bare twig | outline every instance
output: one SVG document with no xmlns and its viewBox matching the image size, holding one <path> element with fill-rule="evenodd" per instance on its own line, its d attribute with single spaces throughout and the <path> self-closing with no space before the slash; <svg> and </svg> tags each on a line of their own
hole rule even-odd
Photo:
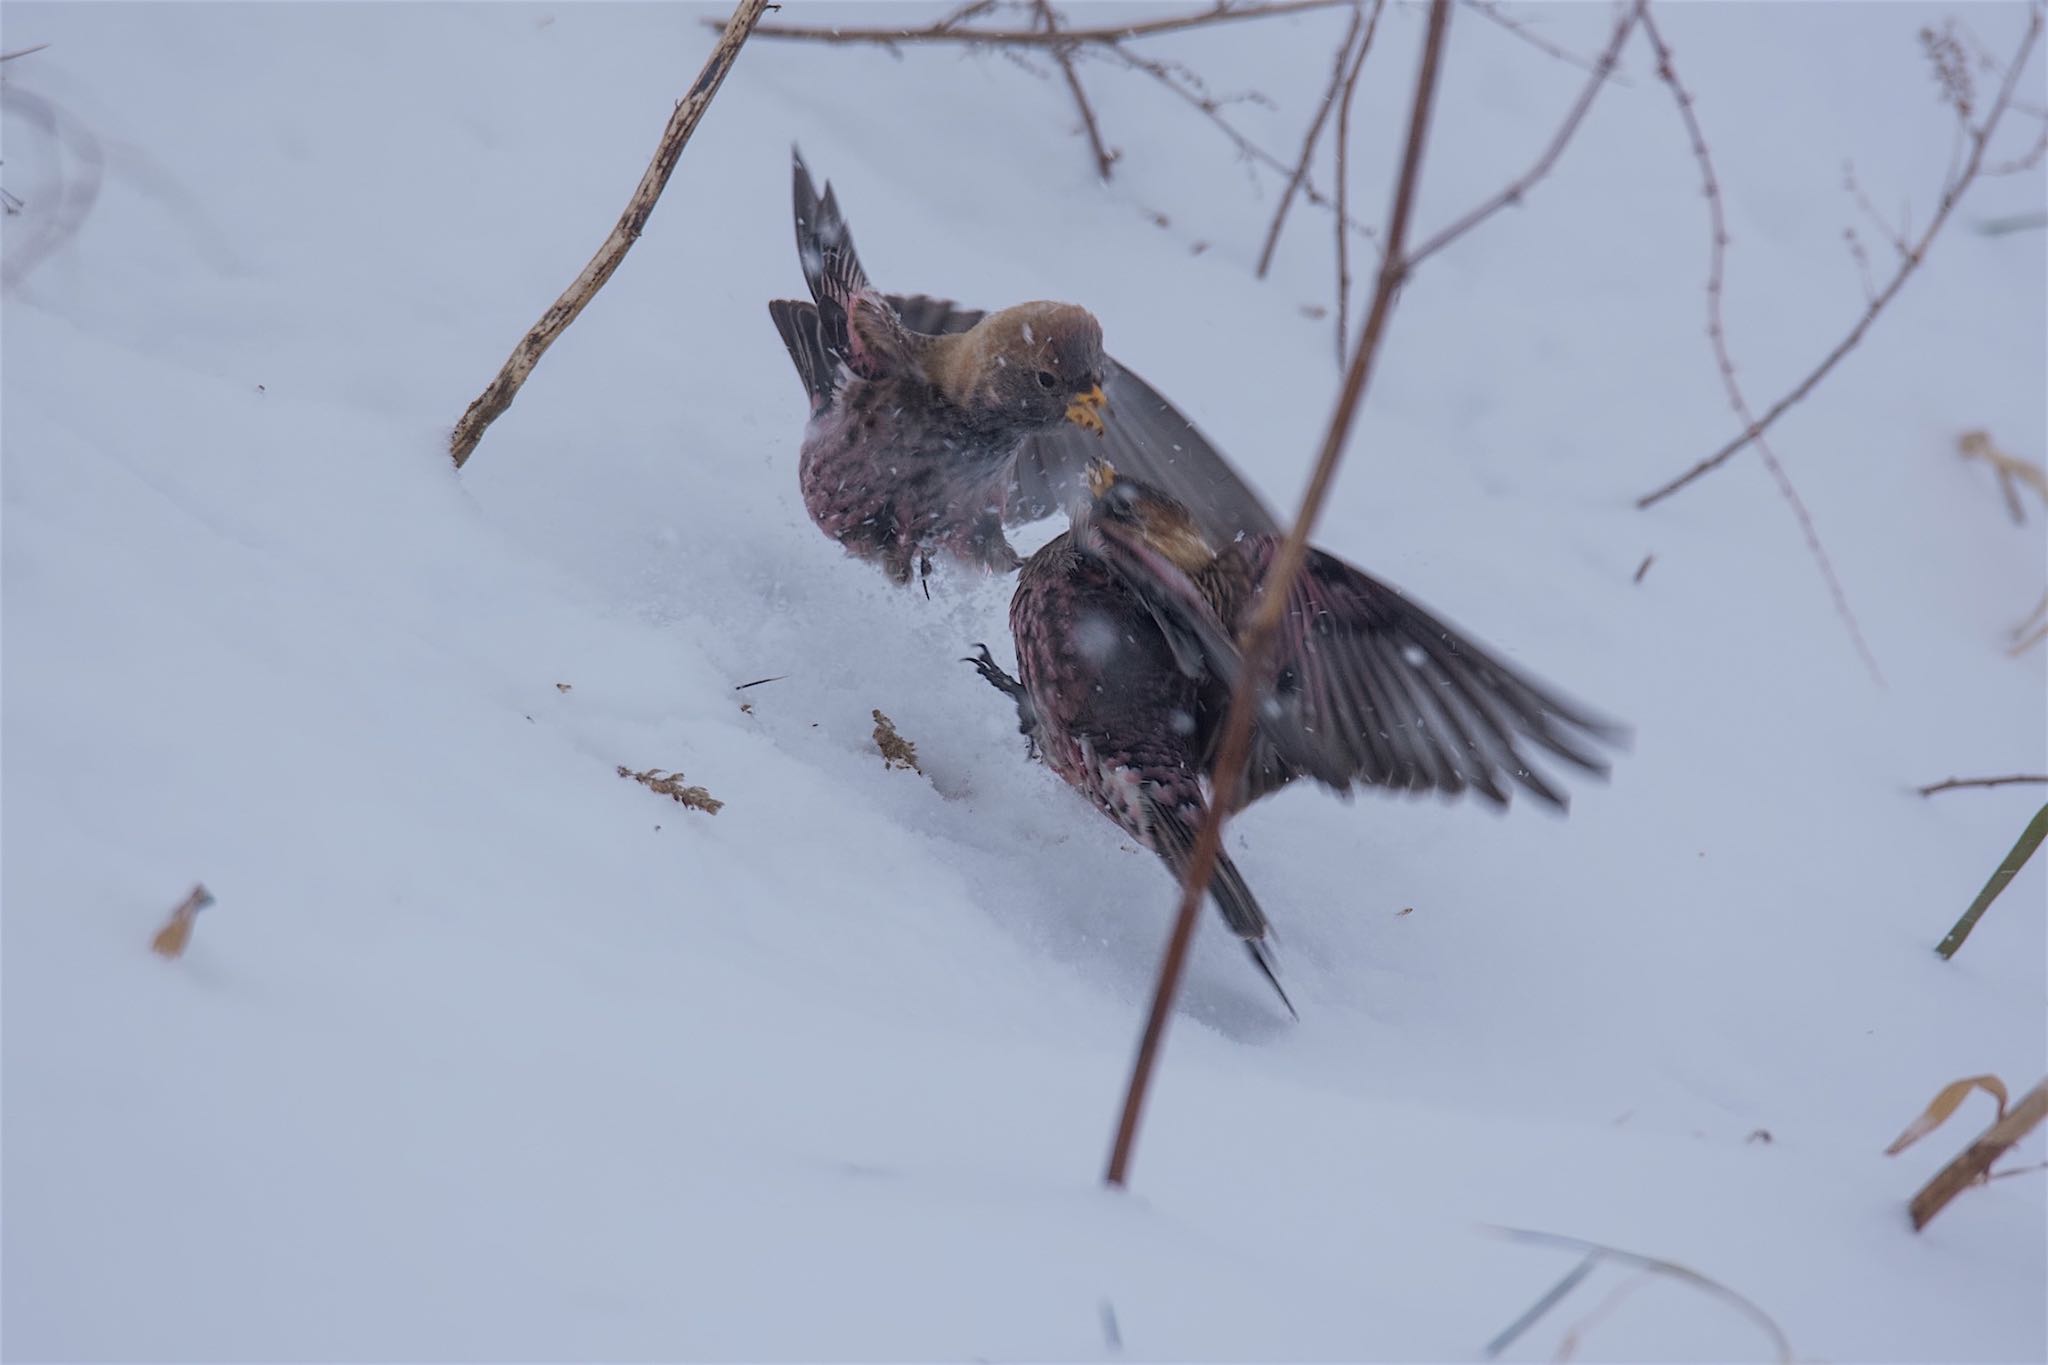
<svg viewBox="0 0 2048 1365">
<path fill-rule="evenodd" d="M 1353 45 L 1357 40 L 1365 18 L 1362 3 L 1354 3 L 1349 25 L 1336 53 L 1330 83 L 1305 134 L 1299 159 L 1280 197 L 1255 269 L 1255 277 L 1262 279 L 1267 276 L 1287 216 L 1296 194 L 1306 177 L 1321 135 L 1338 97 Z M 1383 0 L 1374 0 L 1373 21 L 1375 26 Z M 1340 194 L 1343 175 L 1339 170 Z"/>
<path fill-rule="evenodd" d="M 1336 196 L 1335 262 L 1336 266 L 1335 351 L 1338 368 L 1342 371 L 1345 363 L 1348 332 L 1348 304 L 1351 284 L 1348 237 L 1344 224 L 1347 220 L 1348 156 L 1351 108 L 1359 79 L 1383 5 L 1383 0 L 1377 0 L 1372 18 L 1344 76 L 1337 123 L 1334 173 Z"/>
<path fill-rule="evenodd" d="M 1925 798 L 1943 791 L 1965 788 L 1988 788 L 2016 784 L 2048 784 L 2048 775 L 2038 774 L 2018 774 L 1989 778 L 1952 778 L 1917 788 L 1918 794 Z"/>
<path fill-rule="evenodd" d="M 1070 44 L 1053 47 L 1054 57 L 1074 98 L 1101 177 L 1105 181 L 1110 180 L 1117 155 L 1105 146 L 1096 118 L 1076 71 Z M 1057 16 L 1048 0 L 1035 0 L 1035 10 L 1047 32 L 1059 32 Z"/>
<path fill-rule="evenodd" d="M 1912 247 L 1901 230 L 1892 227 L 1878 211 L 1862 187 L 1856 175 L 1853 162 L 1844 161 L 1844 190 L 1850 195 L 1867 220 L 1892 247 L 1901 261 L 1911 257 Z"/>
<path fill-rule="evenodd" d="M 1118 44 L 1089 49 L 1090 55 L 1098 53 L 1150 77 L 1217 127 L 1245 159 L 1284 176 L 1292 176 L 1295 169 L 1253 140 L 1221 114 L 1223 100 L 1201 89 L 1184 68 L 1134 53 Z M 1299 197 L 1326 211 L 1335 211 L 1335 201 L 1317 187 L 1312 175 L 1305 175 L 1300 182 Z M 1350 230 L 1368 240 L 1374 240 L 1373 230 L 1342 216 L 1338 220 Z"/>
<path fill-rule="evenodd" d="M 1654 553 L 1648 553 L 1638 566 L 1632 577 L 1632 584 L 1638 585 L 1641 583 L 1654 562 Z"/>
<path fill-rule="evenodd" d="M 9 61 L 47 49 L 51 44 L 47 41 L 0 54 L 0 64 Z"/>
<path fill-rule="evenodd" d="M 1509 15 L 1493 0 L 1461 0 L 1465 6 L 1477 12 L 1509 33 L 1553 58 L 1587 71 L 1599 71 L 1597 59 L 1590 60 L 1550 42 L 1521 21 Z M 1613 80 L 1616 84 L 1628 84 L 1610 71 L 1600 73 L 1603 79 Z"/>
<path fill-rule="evenodd" d="M 1549 144 L 1526 173 L 1420 244 L 1411 255 L 1410 269 L 1464 235 L 1501 208 L 1519 204 L 1530 189 L 1549 174 L 1618 63 L 1619 54 L 1633 28 L 1644 16 L 1645 0 L 1635 0 L 1622 12 L 1607 46 L 1595 61 L 1592 76 L 1583 88 Z"/>
<path fill-rule="evenodd" d="M 1967 1149 L 1936 1174 L 1910 1201 L 1909 1210 L 1914 1230 L 1920 1230 L 1966 1187 L 1986 1177 L 1992 1163 L 2048 1117 L 2048 1079 L 2035 1086 L 1976 1139 Z"/>
<path fill-rule="evenodd" d="M 1378 281 L 1359 343 L 1345 378 L 1297 518 L 1269 569 L 1243 647 L 1243 672 L 1230 700 L 1211 786 L 1212 798 L 1196 839 L 1124 1105 L 1106 1178 L 1113 1187 L 1125 1185 L 1138 1121 L 1177 990 L 1201 904 L 1214 871 L 1232 793 L 1239 789 L 1248 755 L 1253 712 L 1293 581 L 1306 557 L 1307 542 L 1336 473 L 1394 302 L 1408 270 L 1404 250 L 1440 68 L 1450 0 L 1432 0 L 1403 156 Z"/>
<path fill-rule="evenodd" d="M 1700 171 L 1710 219 L 1711 239 L 1707 285 L 1707 331 L 1729 404 L 1741 420 L 1752 421 L 1751 409 L 1738 380 L 1727 342 L 1723 310 L 1726 248 L 1729 240 L 1720 185 L 1694 105 L 1694 99 L 1678 77 L 1669 48 L 1644 3 L 1637 4 L 1642 25 L 1656 52 L 1658 78 L 1667 86 L 1678 109 Z M 1763 462 L 1799 525 L 1806 544 L 1830 592 L 1835 609 L 1872 678 L 1882 684 L 1882 674 L 1847 597 L 1847 593 L 1820 538 L 1812 515 L 1775 453 L 1757 431 L 1757 446 Z"/>
<path fill-rule="evenodd" d="M 2022 483 L 2031 489 L 2048 506 L 2048 467 L 2010 454 L 1998 448 L 1987 429 L 1972 429 L 1957 437 L 1958 454 L 1965 459 L 1981 460 L 1992 467 L 2011 516 L 2016 524 L 2024 524 L 2025 516 L 2019 490 Z"/>
<path fill-rule="evenodd" d="M 1935 238 L 1982 169 L 1985 151 L 2005 112 L 2011 107 L 2014 91 L 2043 28 L 2043 7 L 2038 3 L 2030 7 L 2029 23 L 1999 90 L 1980 123 L 1968 129 L 1970 153 L 1960 171 L 1944 187 L 1937 210 L 1892 277 L 1847 334 L 1814 369 L 1735 438 L 1675 478 L 1637 499 L 1636 507 L 1647 508 L 1672 495 L 1719 466 L 1764 434 L 1787 410 L 1805 398 L 1862 340 L 1870 327 L 1924 260 Z"/>
<path fill-rule="evenodd" d="M 1168 18 L 1118 26 L 1065 29 L 1053 34 L 1037 29 L 979 29 L 961 24 L 959 14 L 921 28 L 890 28 L 762 24 L 755 31 L 759 38 L 805 40 L 837 45 L 894 45 L 906 43 L 954 43 L 1052 47 L 1077 43 L 1110 44 L 1216 24 L 1294 14 L 1348 4 L 1353 0 L 1278 0 L 1264 4 L 1214 4 L 1208 9 Z"/>
<path fill-rule="evenodd" d="M 876 708 L 870 708 L 874 724 L 872 737 L 879 753 L 883 756 L 886 768 L 922 772 L 917 759 L 915 745 L 901 736 L 891 719 Z"/>
<path fill-rule="evenodd" d="M 1533 1230 L 1490 1226 L 1488 1231 L 1512 1241 L 1557 1247 L 1577 1251 L 1668 1276 L 1698 1288 L 1738 1309 L 1768 1335 L 1780 1362 L 1790 1362 L 1796 1357 L 1788 1337 L 1771 1316 L 1750 1299 L 1729 1287 L 1682 1264 L 1582 1239 Z"/>
<path fill-rule="evenodd" d="M 451 435 L 450 450 L 457 469 L 466 463 L 486 428 L 507 409 L 538 360 L 609 279 L 641 233 L 684 148 L 770 0 L 740 0 L 719 39 L 687 94 L 676 104 L 652 160 L 611 233 L 591 261 L 520 342 L 492 382 L 467 409 Z"/>
</svg>

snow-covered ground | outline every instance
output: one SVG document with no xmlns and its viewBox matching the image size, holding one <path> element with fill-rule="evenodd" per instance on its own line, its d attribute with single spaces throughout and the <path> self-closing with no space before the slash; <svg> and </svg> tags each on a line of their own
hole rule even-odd
<svg viewBox="0 0 2048 1365">
<path fill-rule="evenodd" d="M 445 430 L 602 237 L 713 38 L 698 9 L 648 5 L 52 5 L 8 3 L 5 103 L 4 486 L 4 1354 L 16 1359 L 1471 1358 L 1575 1260 L 1486 1235 L 1484 1224 L 1531 1227 L 1676 1259 L 1754 1298 L 1809 1359 L 2043 1359 L 2048 1340 L 2048 1177 L 1971 1189 L 1917 1237 L 1903 1202 L 1988 1116 L 1981 1096 L 1945 1131 L 1895 1160 L 1880 1149 L 1948 1079 L 1991 1071 L 2022 1089 L 2048 1070 L 2048 873 L 2037 858 L 1951 963 L 1929 951 L 2040 802 L 2038 787 L 1916 797 L 1919 782 L 2043 766 L 2047 649 L 2005 658 L 2006 633 L 2043 590 L 2044 511 L 2014 527 L 1986 469 L 1953 453 L 1968 427 L 2036 460 L 2047 449 L 2048 279 L 2040 231 L 1984 236 L 1975 223 L 2042 207 L 2042 171 L 1982 183 L 1868 343 L 1776 431 L 1885 674 L 1871 681 L 1754 453 L 1648 515 L 1629 503 L 1732 431 L 1702 328 L 1707 222 L 1683 131 L 1639 41 L 1551 181 L 1425 268 L 1406 292 L 1321 539 L 1638 732 L 1610 784 L 1581 785 L 1571 818 L 1289 791 L 1236 824 L 1231 847 L 1277 922 L 1300 1025 L 1282 1020 L 1232 944 L 1206 924 L 1126 1195 L 1097 1183 L 1173 894 L 1161 870 L 1023 754 L 1009 709 L 957 659 L 981 639 L 1006 658 L 1006 583 L 942 571 L 928 600 L 845 558 L 804 519 L 793 470 L 804 403 L 762 303 L 802 288 L 788 226 L 788 145 L 835 181 L 876 280 L 984 304 L 1069 297 L 1099 313 L 1114 351 L 1179 401 L 1281 506 L 1294 500 L 1332 397 L 1330 217 L 1298 207 L 1269 281 L 1250 274 L 1275 195 L 1200 118 L 1133 75 L 1082 68 L 1120 162 L 1109 186 L 1094 178 L 1064 89 L 993 53 L 750 45 L 636 248 L 457 476 Z M 1674 6 L 1663 12 L 1730 196 L 1729 331 L 1753 399 L 1769 402 L 1863 309 L 1844 226 L 1887 255 L 1840 184 L 1846 158 L 1878 207 L 1926 221 L 1952 144 L 1914 34 L 1939 8 Z M 1502 184 L 1541 148 L 1583 76 L 1461 9 L 1419 211 L 1425 233 Z M 1183 34 L 1146 48 L 1273 99 L 1230 114 L 1282 155 L 1293 150 L 1344 23 L 1336 11 Z M 1580 1359 L 1767 1359 L 1757 1327 L 1691 1288 L 1658 1279 L 1585 1331 Z M 1353 196 L 1378 219 L 1409 91 L 1420 9 L 1390 8 L 1357 99 Z M 1539 1360 L 1629 1275 L 1607 1268 L 1508 1353 Z M 147 951 L 165 911 L 200 879 L 219 897 L 176 964 Z M 620 779 L 616 767 L 680 769 L 728 804 L 707 817 Z M 1595 51 L 1610 17 L 1594 6 L 1518 11 L 1564 47 Z M 916 744 L 926 775 L 885 769 L 869 736 L 878 707 Z M 937 10 L 786 4 L 781 20 L 929 20 Z M 1967 23 L 2009 52 L 2025 11 L 1979 4 Z"/>
</svg>

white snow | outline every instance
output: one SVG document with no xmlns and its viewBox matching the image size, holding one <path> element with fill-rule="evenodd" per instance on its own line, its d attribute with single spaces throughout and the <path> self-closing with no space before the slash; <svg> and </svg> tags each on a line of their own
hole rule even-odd
<svg viewBox="0 0 2048 1365">
<path fill-rule="evenodd" d="M 1482 1224 L 1531 1227 L 1678 1260 L 1758 1301 L 1807 1359 L 2041 1360 L 2048 1352 L 2048 1176 L 1972 1188 L 1918 1236 L 1904 1201 L 1989 1118 L 1984 1099 L 1899 1159 L 1880 1150 L 1947 1080 L 1992 1071 L 2019 1091 L 2048 1071 L 2048 859 L 2027 867 L 1952 963 L 1929 951 L 2041 802 L 2039 787 L 1913 795 L 1938 777 L 2042 768 L 2047 649 L 2005 658 L 2006 633 L 2042 592 L 2045 512 L 2013 526 L 1988 471 L 1953 450 L 1969 427 L 2034 460 L 2047 451 L 2048 275 L 2039 231 L 1983 236 L 1974 223 L 2041 207 L 2041 171 L 1980 184 L 1868 342 L 1775 432 L 1885 672 L 1872 683 L 1753 452 L 1648 515 L 1629 503 L 1733 431 L 1702 329 L 1707 223 L 1683 130 L 1639 43 L 1554 175 L 1408 285 L 1320 538 L 1529 669 L 1637 727 L 1611 784 L 1580 784 L 1570 819 L 1290 790 L 1234 825 L 1229 848 L 1278 925 L 1294 1026 L 1227 938 L 1205 923 L 1126 1195 L 1098 1182 L 1173 895 L 1159 866 L 1024 754 L 1012 706 L 958 660 L 984 639 L 1007 666 L 1007 583 L 941 567 L 927 598 L 845 558 L 807 523 L 795 490 L 802 390 L 762 305 L 804 289 L 789 230 L 789 143 L 835 185 L 876 283 L 984 305 L 1072 297 L 1101 316 L 1111 351 L 1177 400 L 1280 506 L 1296 496 L 1334 395 L 1329 217 L 1297 205 L 1271 279 L 1251 278 L 1274 197 L 1209 126 L 1140 77 L 1082 64 L 1118 165 L 1099 183 L 1064 88 L 993 54 L 750 44 L 623 269 L 552 351 L 458 477 L 445 431 L 606 233 L 712 39 L 700 9 L 639 5 L 6 5 L 5 104 L 4 450 L 4 1355 L 19 1359 L 1471 1358 L 1577 1259 L 1485 1235 Z M 1887 256 L 1840 185 L 1844 159 L 1883 209 L 1931 213 L 1951 138 L 1913 35 L 1943 10 L 1904 5 L 1662 9 L 1730 195 L 1729 332 L 1753 401 L 1770 402 L 1841 335 L 1865 306 L 1843 226 Z M 1424 234 L 1499 186 L 1537 154 L 1583 77 L 1461 8 L 1419 207 Z M 1269 147 L 1293 150 L 1344 20 L 1327 12 L 1156 39 L 1147 49 L 1274 100 L 1227 109 Z M 1578 1359 L 1764 1359 L 1769 1343 L 1725 1305 L 1660 1279 L 1586 1330 Z M 1390 6 L 1354 108 L 1353 205 L 1378 221 L 1405 116 L 1421 10 Z M 1629 1275 L 1607 1268 L 1507 1353 L 1539 1360 Z M 1596 6 L 1517 10 L 1555 43 L 1596 51 L 1609 17 Z M 619 778 L 616 767 L 678 769 L 728 804 L 708 817 Z M 175 964 L 146 945 L 198 880 L 218 896 Z M 885 768 L 870 739 L 877 707 L 915 744 L 925 775 Z M 780 21 L 904 22 L 911 9 L 789 4 Z M 1993 52 L 2010 51 L 2024 12 L 1987 4 L 1966 17 Z"/>
</svg>

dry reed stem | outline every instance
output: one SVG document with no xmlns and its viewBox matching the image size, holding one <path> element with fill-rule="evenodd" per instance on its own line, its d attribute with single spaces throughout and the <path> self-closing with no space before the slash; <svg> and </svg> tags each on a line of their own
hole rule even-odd
<svg viewBox="0 0 2048 1365">
<path fill-rule="evenodd" d="M 1798 383 L 1732 440 L 1673 479 L 1637 499 L 1636 506 L 1643 510 L 1673 495 L 1722 464 L 1764 434 L 1789 409 L 1805 398 L 1862 340 L 1867 331 L 1925 259 L 1934 240 L 1970 186 L 1982 174 L 1984 153 L 2004 113 L 2012 106 L 2014 90 L 2043 28 L 2043 7 L 2037 3 L 2031 6 L 2028 26 L 1996 96 L 1982 123 L 1968 128 L 1969 155 L 1957 175 L 1946 183 L 1935 215 L 1902 259 L 1898 269 L 1844 338 Z"/>
<path fill-rule="evenodd" d="M 1770 1339 L 1778 1361 L 1787 1365 L 1796 1358 L 1788 1337 L 1774 1319 L 1757 1304 L 1737 1291 L 1681 1263 L 1629 1251 L 1601 1243 L 1536 1230 L 1491 1226 L 1484 1230 L 1512 1241 L 1564 1248 L 1668 1276 L 1695 1287 L 1736 1308 L 1763 1330 Z M 1563 1296 L 1554 1293 L 1546 1298 L 1551 1304 Z"/>
<path fill-rule="evenodd" d="M 1691 95 L 1677 75 L 1670 50 L 1650 14 L 1647 3 L 1638 2 L 1639 17 L 1656 53 L 1658 78 L 1669 88 L 1685 128 L 1702 177 L 1711 233 L 1707 287 L 1707 331 L 1726 395 L 1739 419 L 1754 424 L 1751 409 L 1739 382 L 1727 343 L 1723 307 L 1727 234 L 1724 202 L 1714 165 Z M 1798 522 L 1804 541 L 1828 588 L 1836 614 L 1842 620 L 1856 650 L 1873 680 L 1882 685 L 1883 675 L 1820 536 L 1810 511 L 1759 427 L 1755 437 L 1758 451 L 1780 494 Z"/>
<path fill-rule="evenodd" d="M 1253 709 L 1292 584 L 1306 557 L 1307 541 L 1335 476 L 1395 299 L 1408 268 L 1403 254 L 1441 63 L 1450 0 L 1431 0 L 1406 142 L 1379 277 L 1360 342 L 1335 405 L 1312 478 L 1295 521 L 1263 583 L 1259 603 L 1243 644 L 1243 674 L 1232 694 L 1211 784 L 1212 798 L 1198 832 L 1119 1123 L 1106 1179 L 1111 1186 L 1125 1186 L 1139 1118 L 1177 991 L 1199 911 L 1217 860 L 1229 801 L 1221 794 L 1237 791 L 1247 759 Z"/>
<path fill-rule="evenodd" d="M 1282 193 L 1266 236 L 1255 270 L 1255 278 L 1264 279 L 1268 273 L 1289 211 L 1296 195 L 1306 177 L 1316 149 L 1343 82 L 1350 51 L 1361 29 L 1364 17 L 1363 4 L 1355 2 L 1346 34 L 1337 49 L 1330 83 L 1304 136 L 1301 153 Z M 1374 0 L 1373 21 L 1375 25 L 1384 0 Z M 1340 169 L 1338 181 L 1341 191 L 1342 173 Z"/>
<path fill-rule="evenodd" d="M 463 468 L 488 426 L 509 407 L 539 359 L 610 278 L 641 233 L 684 148 L 770 0 L 740 0 L 692 87 L 673 109 L 654 156 L 614 228 L 591 261 L 519 343 L 489 386 L 473 401 L 451 433 L 450 452 L 457 469 Z"/>
<path fill-rule="evenodd" d="M 1930 1180 L 1910 1201 L 1909 1212 L 1914 1230 L 1919 1232 L 1966 1187 L 1988 1177 L 1991 1164 L 2048 1117 L 2048 1080 L 2041 1081 Z"/>
</svg>

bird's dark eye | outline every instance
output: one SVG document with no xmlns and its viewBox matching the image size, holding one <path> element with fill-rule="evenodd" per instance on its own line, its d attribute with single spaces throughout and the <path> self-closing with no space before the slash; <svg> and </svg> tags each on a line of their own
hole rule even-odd
<svg viewBox="0 0 2048 1365">
<path fill-rule="evenodd" d="M 1038 371 L 1036 378 L 1041 389 L 1051 390 L 1056 386 L 1057 382 L 1055 375 L 1048 371 Z"/>
</svg>

